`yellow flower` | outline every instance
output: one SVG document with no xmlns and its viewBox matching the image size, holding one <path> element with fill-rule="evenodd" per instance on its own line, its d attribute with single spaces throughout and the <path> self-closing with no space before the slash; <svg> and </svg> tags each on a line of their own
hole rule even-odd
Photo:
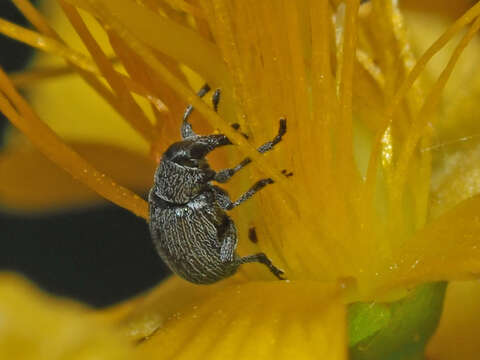
<svg viewBox="0 0 480 360">
<path fill-rule="evenodd" d="M 289 282 L 279 282 L 260 265 L 244 265 L 236 276 L 205 288 L 172 278 L 148 294 L 103 311 L 82 313 L 72 305 L 59 306 L 71 321 L 85 315 L 76 327 L 82 335 L 89 326 L 129 340 L 121 350 L 140 358 L 312 358 L 345 359 L 349 345 L 351 358 L 420 358 L 427 340 L 435 329 L 442 306 L 445 284 L 431 282 L 473 279 L 480 269 L 480 236 L 477 148 L 461 149 L 464 143 L 454 140 L 478 132 L 474 116 L 477 112 L 473 97 L 480 84 L 470 71 L 478 61 L 478 50 L 458 60 L 480 28 L 480 2 L 469 9 L 464 3 L 431 5 L 428 18 L 413 14 L 405 20 L 395 1 L 277 1 L 244 1 L 213 0 L 195 3 L 182 0 L 59 0 L 62 10 L 86 47 L 86 54 L 64 43 L 41 15 L 24 0 L 13 0 L 37 29 L 33 32 L 0 20 L 0 32 L 66 59 L 70 68 L 46 68 L 30 74 L 27 78 L 75 70 L 129 126 L 118 128 L 113 117 L 99 116 L 84 122 L 72 127 L 64 118 L 74 110 L 46 100 L 48 92 L 32 95 L 32 102 L 40 117 L 15 89 L 10 79 L 0 71 L 0 109 L 44 155 L 103 197 L 147 219 L 148 203 L 126 187 L 141 191 L 150 186 L 153 167 L 144 157 L 156 160 L 170 143 L 177 140 L 179 120 L 186 103 L 193 104 L 208 126 L 198 117 L 191 121 L 197 132 L 221 131 L 237 145 L 226 151 L 228 159 L 217 157 L 212 163 L 225 167 L 248 155 L 254 162 L 232 180 L 229 189 L 234 197 L 260 177 L 271 177 L 276 183 L 232 213 L 240 233 L 239 254 L 263 251 L 284 270 Z M 4 164 L 0 186 L 5 206 L 35 209 L 47 205 L 83 204 L 92 198 L 64 179 L 57 188 L 39 168 L 45 190 L 42 196 L 27 196 L 13 174 L 19 159 L 26 164 L 38 159 L 31 149 L 17 150 L 22 141 L 14 137 L 9 146 L 12 167 Z M 257 154 L 256 146 L 274 135 L 280 116 L 288 119 L 288 133 L 272 154 Z M 218 115 L 193 93 L 204 81 L 223 90 Z M 24 288 L 6 287 L 32 298 L 36 310 L 32 317 L 46 318 L 53 305 Z M 0 311 L 15 314 L 23 300 L 0 300 Z M 437 358 L 443 358 L 442 342 L 435 339 L 429 351 Z M 255 226 L 259 243 L 246 242 L 246 229 Z M 116 157 L 141 170 L 120 172 Z M 468 91 L 458 92 L 459 79 L 469 79 Z M 19 312 L 5 332 L 25 320 Z M 434 148 L 451 141 L 451 149 L 435 153 Z M 248 141 L 229 126 L 238 122 Z M 31 342 L 39 343 L 38 331 L 32 328 Z M 86 106 L 83 96 L 74 96 L 78 106 Z M 91 146 L 99 141 L 123 147 Z M 435 32 L 441 22 L 449 21 L 448 28 Z M 444 19 L 455 9 L 458 20 Z M 283 169 L 294 172 L 292 177 L 282 176 Z M 96 26 L 102 35 L 92 35 Z M 65 117 L 54 119 L 59 110 Z M 68 320 L 60 328 L 69 329 Z"/>
</svg>

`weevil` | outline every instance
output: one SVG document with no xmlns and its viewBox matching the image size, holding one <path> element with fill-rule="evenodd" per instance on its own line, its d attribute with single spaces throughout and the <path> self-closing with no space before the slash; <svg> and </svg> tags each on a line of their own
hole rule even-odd
<svg viewBox="0 0 480 360">
<path fill-rule="evenodd" d="M 257 262 L 263 264 L 278 278 L 283 280 L 282 271 L 273 265 L 270 259 L 263 252 L 241 257 L 236 253 L 237 241 L 237 230 L 233 220 L 225 213 L 241 204 L 267 185 L 274 182 L 269 178 L 259 180 L 233 203 L 226 191 L 211 182 L 226 183 L 236 173 L 251 162 L 250 158 L 246 158 L 235 167 L 216 171 L 210 168 L 205 156 L 216 148 L 233 144 L 225 134 L 197 135 L 188 120 L 193 110 L 193 106 L 189 105 L 184 114 L 181 129 L 182 140 L 171 145 L 163 155 L 154 175 L 154 183 L 149 195 L 150 219 L 150 232 L 157 251 L 162 259 L 173 272 L 188 281 L 198 284 L 211 284 L 234 274 L 241 264 Z M 274 148 L 286 132 L 286 119 L 281 118 L 278 134 L 274 138 L 257 149 L 261 154 Z M 216 90 L 212 97 L 213 109 L 217 111 L 221 91 Z M 211 89 L 206 85 L 199 91 L 198 96 L 202 97 Z"/>
</svg>

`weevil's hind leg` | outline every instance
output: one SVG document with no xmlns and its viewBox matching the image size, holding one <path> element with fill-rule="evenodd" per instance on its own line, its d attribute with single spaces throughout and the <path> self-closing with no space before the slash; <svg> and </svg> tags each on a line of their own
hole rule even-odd
<svg viewBox="0 0 480 360">
<path fill-rule="evenodd" d="M 266 265 L 271 272 L 279 279 L 282 280 L 287 280 L 281 276 L 285 273 L 284 272 L 273 265 L 270 259 L 263 253 L 258 253 L 256 254 L 243 257 L 242 257 L 237 260 L 239 265 L 247 263 L 251 263 L 256 262 Z"/>
<path fill-rule="evenodd" d="M 214 178 L 214 180 L 218 182 L 223 183 L 227 182 L 233 175 L 251 162 L 251 159 L 248 157 L 241 161 L 238 165 L 233 168 L 225 169 L 217 172 Z M 279 130 L 276 136 L 272 140 L 267 142 L 259 147 L 257 151 L 261 153 L 264 153 L 273 149 L 275 145 L 281 141 L 283 136 L 286 132 L 286 118 L 281 118 L 279 122 Z"/>
<path fill-rule="evenodd" d="M 193 109 L 194 109 L 192 105 L 188 105 L 185 111 L 181 128 L 181 135 L 183 139 L 196 135 L 191 125 L 188 121 L 188 119 L 193 111 Z M 197 95 L 201 98 L 209 91 L 210 91 L 210 87 L 207 83 L 198 91 Z"/>
</svg>

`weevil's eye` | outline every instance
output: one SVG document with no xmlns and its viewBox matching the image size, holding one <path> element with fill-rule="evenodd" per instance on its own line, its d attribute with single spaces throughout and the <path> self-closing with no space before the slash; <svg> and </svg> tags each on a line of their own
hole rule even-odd
<svg viewBox="0 0 480 360">
<path fill-rule="evenodd" d="M 198 161 L 194 159 L 184 156 L 178 156 L 174 158 L 173 157 L 172 161 L 180 165 L 188 167 L 198 167 Z"/>
</svg>

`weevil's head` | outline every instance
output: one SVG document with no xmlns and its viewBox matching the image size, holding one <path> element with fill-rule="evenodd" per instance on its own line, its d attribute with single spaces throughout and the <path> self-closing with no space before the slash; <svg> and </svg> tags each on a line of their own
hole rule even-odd
<svg viewBox="0 0 480 360">
<path fill-rule="evenodd" d="M 163 157 L 163 160 L 166 160 L 176 164 L 180 167 L 195 169 L 204 169 L 209 168 L 205 156 L 211 151 L 206 143 L 188 139 L 173 144 L 168 148 Z"/>
<path fill-rule="evenodd" d="M 192 168 L 197 168 L 201 169 L 208 166 L 205 157 L 211 151 L 218 147 L 231 144 L 230 140 L 225 135 L 219 134 L 214 135 L 202 136 L 194 136 L 187 138 L 182 141 L 172 144 L 167 150 L 164 155 L 164 159 L 167 159 L 181 166 Z"/>
<path fill-rule="evenodd" d="M 171 145 L 164 154 L 155 174 L 155 179 L 154 190 L 157 196 L 168 202 L 180 204 L 188 203 L 191 199 L 198 195 L 213 178 L 216 173 L 210 167 L 205 157 L 208 153 L 217 147 L 231 143 L 224 135 L 211 135 L 209 136 L 197 136 L 189 138 Z"/>
</svg>

